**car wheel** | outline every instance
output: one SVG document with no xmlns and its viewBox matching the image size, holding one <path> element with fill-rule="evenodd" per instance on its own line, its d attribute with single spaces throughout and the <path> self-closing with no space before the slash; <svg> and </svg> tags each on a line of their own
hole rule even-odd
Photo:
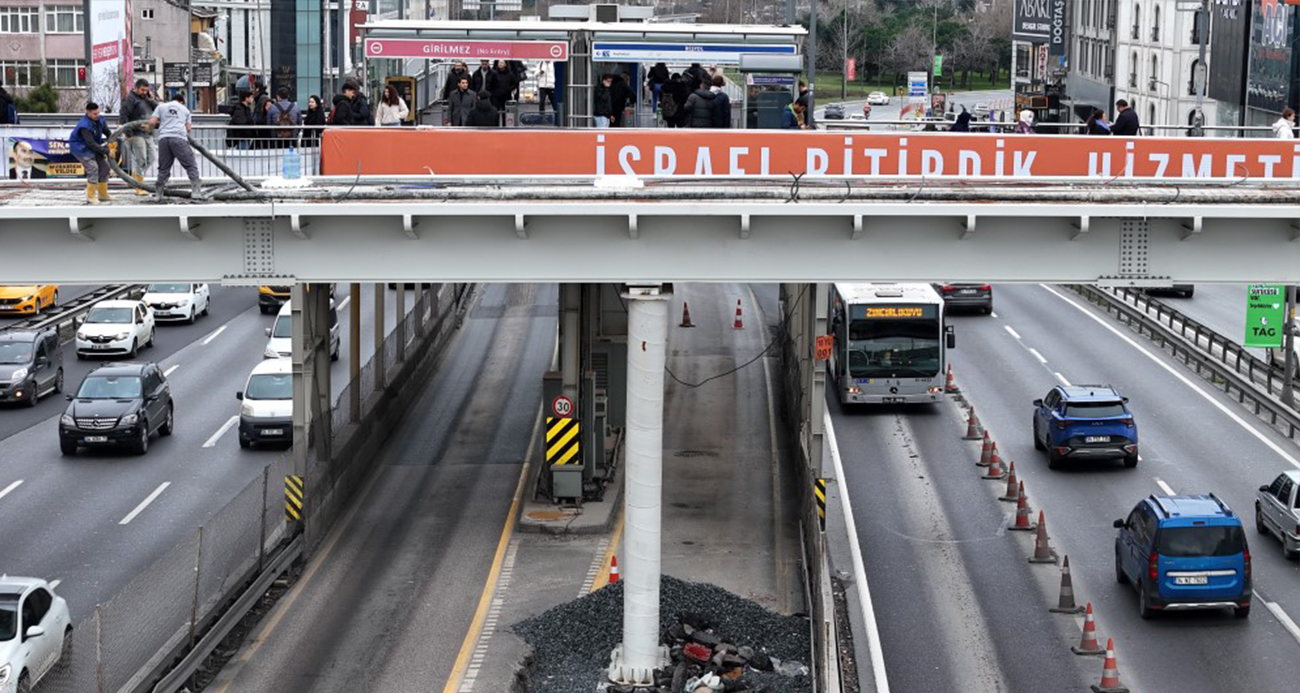
<svg viewBox="0 0 1300 693">
<path fill-rule="evenodd" d="M 1267 535 L 1269 531 L 1262 512 L 1258 504 L 1255 505 L 1255 523 L 1258 534 Z"/>
<path fill-rule="evenodd" d="M 174 405 L 169 405 L 165 419 L 162 425 L 159 429 L 159 434 L 164 437 L 169 436 L 173 433 L 174 427 Z"/>
<path fill-rule="evenodd" d="M 140 435 L 135 444 L 135 452 L 138 456 L 147 454 L 149 446 L 149 433 L 148 422 L 145 420 L 141 420 L 140 427 Z"/>
<path fill-rule="evenodd" d="M 138 340 L 133 339 L 132 346 L 128 356 L 132 359 L 136 358 L 138 354 L 139 350 Z"/>
<path fill-rule="evenodd" d="M 66 671 L 70 670 L 73 656 L 73 626 L 68 626 L 64 632 L 59 658 L 57 666 L 60 671 Z"/>
<path fill-rule="evenodd" d="M 1250 606 L 1243 607 L 1235 607 L 1233 610 L 1233 614 L 1235 618 L 1240 619 L 1245 619 L 1249 617 L 1250 611 Z"/>
<path fill-rule="evenodd" d="M 1139 456 L 1135 454 L 1133 455 L 1123 457 L 1124 466 L 1127 468 L 1134 468 L 1138 465 L 1139 461 Z"/>
<path fill-rule="evenodd" d="M 1126 575 L 1123 570 L 1120 558 L 1117 550 L 1114 563 L 1117 583 L 1121 584 L 1121 585 L 1130 583 Z"/>
<path fill-rule="evenodd" d="M 1049 469 L 1056 470 L 1062 466 L 1062 459 L 1056 452 L 1054 448 L 1049 447 L 1047 450 L 1048 464 Z"/>
<path fill-rule="evenodd" d="M 210 304 L 210 300 L 205 303 L 203 310 L 201 311 L 201 315 L 206 316 L 209 314 Z"/>
<path fill-rule="evenodd" d="M 199 312 L 196 306 L 191 306 L 191 311 L 187 319 L 187 324 L 193 325 L 196 322 Z"/>
<path fill-rule="evenodd" d="M 41 301 L 38 297 L 35 301 L 33 316 L 40 316 L 42 312 L 42 306 Z"/>
<path fill-rule="evenodd" d="M 75 456 L 78 450 L 78 446 L 73 442 L 61 439 L 60 442 L 60 446 L 61 454 L 65 456 Z"/>
<path fill-rule="evenodd" d="M 39 402 L 39 385 L 34 381 L 28 398 L 25 404 L 29 407 L 36 407 Z"/>
<path fill-rule="evenodd" d="M 1035 416 L 1032 420 L 1032 424 L 1034 444 L 1036 450 L 1042 451 L 1047 450 L 1039 434 L 1037 420 Z"/>
<path fill-rule="evenodd" d="M 29 675 L 24 671 L 19 678 L 17 688 L 17 693 L 31 693 L 32 687 Z"/>
<path fill-rule="evenodd" d="M 242 449 L 246 449 L 250 448 L 252 444 L 250 440 L 247 439 L 241 435 L 239 438 L 239 444 Z"/>
<path fill-rule="evenodd" d="M 57 306 L 59 302 L 59 294 L 57 290 L 56 290 L 53 295 L 51 304 L 49 305 L 52 307 Z"/>
<path fill-rule="evenodd" d="M 331 361 L 336 362 L 340 359 L 340 354 L 337 346 L 332 352 L 330 357 Z"/>
<path fill-rule="evenodd" d="M 261 314 L 266 315 L 272 314 L 271 313 L 267 306 L 259 306 L 259 311 L 260 309 Z"/>
<path fill-rule="evenodd" d="M 1145 620 L 1151 619 L 1154 615 L 1154 611 L 1150 606 L 1147 587 L 1141 584 L 1138 589 L 1138 608 L 1140 617 Z"/>
<path fill-rule="evenodd" d="M 152 348 L 155 344 L 156 338 L 156 328 L 151 328 L 149 335 L 149 339 L 146 345 L 148 348 Z"/>
<path fill-rule="evenodd" d="M 57 370 L 54 388 L 54 393 L 62 393 L 64 386 L 64 372 L 62 368 Z"/>
</svg>

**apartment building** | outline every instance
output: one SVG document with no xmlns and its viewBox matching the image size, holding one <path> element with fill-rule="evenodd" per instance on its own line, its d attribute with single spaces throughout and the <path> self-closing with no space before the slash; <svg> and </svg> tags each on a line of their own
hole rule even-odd
<svg viewBox="0 0 1300 693">
<path fill-rule="evenodd" d="M 1114 5 L 1115 31 L 1114 83 L 1116 99 L 1126 99 L 1136 111 L 1144 125 L 1191 125 L 1194 121 L 1198 89 L 1208 74 L 1209 31 L 1198 19 L 1198 13 L 1178 10 L 1176 0 L 1096 0 Z M 1215 104 L 1207 99 L 1204 107 L 1206 123 L 1215 122 Z M 1199 56 L 1204 43 L 1208 60 L 1203 64 Z M 1157 134 L 1178 135 L 1182 130 L 1165 130 Z"/>
</svg>

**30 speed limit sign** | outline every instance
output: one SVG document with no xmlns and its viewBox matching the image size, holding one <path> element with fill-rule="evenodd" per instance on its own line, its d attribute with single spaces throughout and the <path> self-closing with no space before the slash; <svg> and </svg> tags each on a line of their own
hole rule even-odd
<svg viewBox="0 0 1300 693">
<path fill-rule="evenodd" d="M 552 400 L 552 412 L 555 417 L 564 418 L 570 418 L 574 410 L 574 403 L 568 396 L 559 396 Z"/>
</svg>

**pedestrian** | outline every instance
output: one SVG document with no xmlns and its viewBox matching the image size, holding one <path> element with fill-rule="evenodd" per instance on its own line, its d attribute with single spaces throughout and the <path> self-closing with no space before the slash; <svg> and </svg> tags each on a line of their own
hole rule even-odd
<svg viewBox="0 0 1300 693">
<path fill-rule="evenodd" d="M 271 146 L 290 146 L 297 140 L 299 131 L 295 126 L 302 126 L 302 114 L 297 104 L 290 100 L 289 88 L 281 86 L 276 93 L 276 99 L 267 106 L 267 124 L 276 126 L 272 133 L 274 138 L 271 142 Z"/>
<path fill-rule="evenodd" d="M 265 85 L 259 82 L 255 82 L 253 87 L 254 97 L 254 108 L 255 120 L 257 125 L 264 125 L 268 124 L 266 118 L 267 109 L 272 99 L 266 94 Z"/>
<path fill-rule="evenodd" d="M 507 102 L 513 98 L 513 94 L 517 87 L 516 75 L 505 60 L 498 60 L 486 91 L 490 93 L 492 106 L 500 113 L 504 114 Z"/>
<path fill-rule="evenodd" d="M 466 125 L 470 127 L 500 127 L 499 113 L 492 103 L 491 96 L 487 91 L 480 91 L 477 96 L 474 106 L 467 119 Z"/>
<path fill-rule="evenodd" d="M 669 81 L 662 88 L 660 108 L 665 124 L 671 128 L 679 128 L 683 126 L 686 114 L 684 106 L 690 94 L 687 84 L 679 73 L 672 73 Z"/>
<path fill-rule="evenodd" d="M 143 183 L 145 175 L 156 159 L 156 146 L 146 125 L 129 133 L 125 140 L 127 167 L 136 183 Z M 123 100 L 119 112 L 119 125 L 140 121 L 148 121 L 157 104 L 150 96 L 150 85 L 147 79 L 136 79 L 133 88 Z M 143 188 L 135 188 L 136 195 L 143 196 L 149 194 Z"/>
<path fill-rule="evenodd" d="M 188 137 L 192 127 L 192 118 L 189 110 L 185 105 L 184 93 L 178 92 L 173 101 L 160 104 L 155 111 L 151 119 L 151 124 L 157 132 L 159 151 L 158 172 L 156 186 L 157 201 L 165 201 L 165 186 L 170 177 L 173 163 L 178 161 L 187 174 L 191 185 L 191 200 L 206 200 L 202 191 L 200 173 Z"/>
<path fill-rule="evenodd" d="M 393 84 L 389 84 L 384 87 L 383 95 L 380 102 L 376 108 L 375 120 L 379 126 L 389 127 L 402 125 L 409 115 L 409 109 Z"/>
<path fill-rule="evenodd" d="M 1293 109 L 1286 107 L 1283 111 L 1281 117 L 1271 126 L 1274 132 L 1274 136 L 1279 139 L 1295 139 L 1295 131 L 1294 133 L 1296 115 Z"/>
<path fill-rule="evenodd" d="M 593 112 L 596 128 L 610 128 L 611 120 L 613 113 L 612 90 L 613 74 L 604 74 L 594 89 L 593 98 Z"/>
<path fill-rule="evenodd" d="M 731 128 L 732 117 L 731 100 L 725 89 L 726 79 L 719 71 L 712 78 L 712 85 L 711 90 L 715 96 L 713 112 L 713 127 L 721 129 Z"/>
<path fill-rule="evenodd" d="M 693 93 L 700 88 L 703 82 L 705 72 L 700 63 L 691 63 L 690 67 L 683 71 L 682 76 L 688 87 L 688 94 Z"/>
<path fill-rule="evenodd" d="M 949 128 L 949 132 L 970 132 L 971 115 L 963 104 L 961 107 L 961 112 L 957 115 L 953 125 Z"/>
<path fill-rule="evenodd" d="M 460 80 L 462 77 L 471 78 L 471 74 L 467 67 L 466 63 L 462 61 L 457 61 L 449 73 L 444 85 L 441 96 L 444 101 L 449 99 L 451 93 L 456 90 Z"/>
<path fill-rule="evenodd" d="M 781 124 L 781 129 L 808 129 L 805 119 L 806 112 L 806 108 L 803 103 L 796 100 L 782 111 Z"/>
<path fill-rule="evenodd" d="M 1112 135 L 1112 126 L 1106 117 L 1106 113 L 1100 109 L 1095 109 L 1085 123 L 1084 134 L 1088 135 L 1107 136 Z"/>
<path fill-rule="evenodd" d="M 815 127 L 815 120 L 813 116 L 813 94 L 806 82 L 800 80 L 798 83 L 798 95 L 797 99 L 802 105 L 804 109 L 804 124 L 806 129 L 811 129 Z"/>
<path fill-rule="evenodd" d="M 250 148 L 252 138 L 256 136 L 256 131 L 251 128 L 257 123 L 253 109 L 255 105 L 253 92 L 246 92 L 241 93 L 239 101 L 231 109 L 230 118 L 227 128 L 227 145 L 242 150 L 246 150 Z"/>
<path fill-rule="evenodd" d="M 347 100 L 349 124 L 359 126 L 373 126 L 374 122 L 367 99 L 356 84 L 348 82 L 344 84 L 343 93 Z"/>
<path fill-rule="evenodd" d="M 10 94 L 5 90 L 3 86 L 0 86 L 0 125 L 11 125 L 18 124 L 18 119 L 16 106 L 14 101 Z"/>
<path fill-rule="evenodd" d="M 669 70 L 664 62 L 658 62 L 649 70 L 647 81 L 651 94 L 651 107 L 652 113 L 658 113 L 660 110 L 660 102 L 664 85 L 669 82 L 671 75 Z"/>
<path fill-rule="evenodd" d="M 484 59 L 480 61 L 478 69 L 473 72 L 471 80 L 471 88 L 476 94 L 486 90 L 490 91 L 491 83 L 495 79 L 493 71 L 489 60 Z"/>
<path fill-rule="evenodd" d="M 1034 115 L 1032 111 L 1026 109 L 1020 112 L 1019 119 L 1015 127 L 1014 132 L 1018 134 L 1034 134 L 1036 131 L 1034 125 Z"/>
<path fill-rule="evenodd" d="M 86 177 L 86 192 L 87 204 L 94 205 L 104 202 L 111 202 L 107 188 L 109 173 L 107 140 L 110 134 L 109 128 L 101 117 L 99 105 L 90 101 L 85 108 L 85 114 L 79 121 L 68 139 L 70 152 L 82 164 Z"/>
<path fill-rule="evenodd" d="M 554 63 L 550 61 L 540 61 L 536 75 L 538 94 L 539 112 L 544 114 L 548 100 L 550 102 L 552 110 L 558 114 L 558 107 L 555 97 L 555 70 Z"/>
<path fill-rule="evenodd" d="M 685 109 L 689 115 L 688 127 L 695 128 L 715 128 L 715 110 L 714 105 L 718 96 L 712 91 L 711 83 L 709 87 L 702 86 L 694 91 L 688 98 L 685 104 Z"/>
<path fill-rule="evenodd" d="M 464 74 L 459 77 L 457 88 L 449 96 L 447 101 L 445 125 L 457 127 L 467 126 L 477 98 L 476 94 L 470 90 L 470 82 L 471 78 L 468 74 Z"/>
<path fill-rule="evenodd" d="M 310 95 L 307 102 L 308 107 L 303 119 L 304 131 L 303 146 L 317 146 L 321 139 L 326 121 L 326 115 L 321 98 L 317 95 Z"/>
<path fill-rule="evenodd" d="M 1117 136 L 1138 136 L 1140 132 L 1140 122 L 1138 116 L 1135 111 L 1131 108 L 1126 100 L 1121 99 L 1116 102 L 1117 116 L 1111 127 L 1111 134 Z"/>
<path fill-rule="evenodd" d="M 611 122 L 611 127 L 624 127 L 626 114 L 628 106 L 635 103 L 635 98 L 630 85 L 630 76 L 626 73 L 613 75 L 612 83 L 610 87 L 611 109 L 612 107 Z"/>
</svg>

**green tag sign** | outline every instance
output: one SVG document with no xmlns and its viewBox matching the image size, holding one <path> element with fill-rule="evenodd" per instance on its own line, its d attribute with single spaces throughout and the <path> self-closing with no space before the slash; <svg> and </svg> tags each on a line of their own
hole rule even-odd
<svg viewBox="0 0 1300 693">
<path fill-rule="evenodd" d="M 936 54 L 934 57 L 933 73 L 936 78 L 942 76 L 943 56 L 942 54 Z"/>
<path fill-rule="evenodd" d="M 1285 289 L 1283 285 L 1249 285 L 1244 346 L 1251 347 L 1277 348 L 1282 346 L 1283 342 L 1285 319 Z"/>
</svg>

